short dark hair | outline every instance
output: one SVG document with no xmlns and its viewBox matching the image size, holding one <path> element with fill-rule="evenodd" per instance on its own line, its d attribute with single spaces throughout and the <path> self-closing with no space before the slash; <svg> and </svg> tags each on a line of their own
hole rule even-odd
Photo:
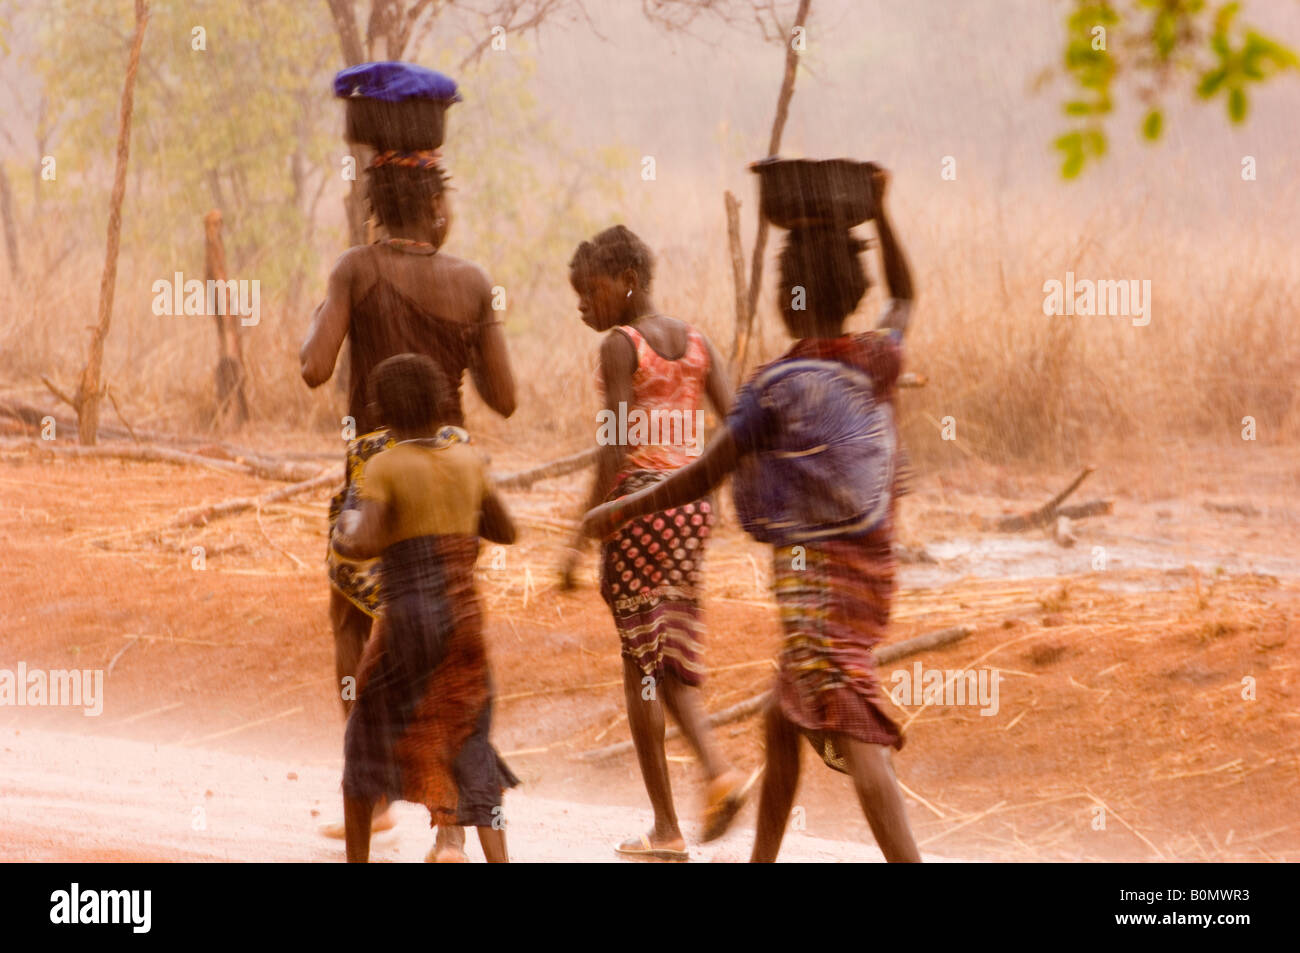
<svg viewBox="0 0 1300 953">
<path fill-rule="evenodd" d="M 789 331 L 796 337 L 825 336 L 826 331 L 839 331 L 846 317 L 854 311 L 871 284 L 859 255 L 868 246 L 846 229 L 833 227 L 808 227 L 791 230 L 779 257 L 780 292 L 782 313 Z"/>
<path fill-rule="evenodd" d="M 654 259 L 649 247 L 634 233 L 623 225 L 619 224 L 600 232 L 589 241 L 581 242 L 569 263 L 570 270 L 588 270 L 611 277 L 617 276 L 630 267 L 634 270 L 643 289 L 649 289 L 652 280 Z"/>
<path fill-rule="evenodd" d="M 386 227 L 412 227 L 428 223 L 432 217 L 432 200 L 446 190 L 443 170 L 438 167 L 425 168 L 386 164 L 366 169 L 367 183 L 366 194 L 372 211 L 380 223 Z"/>
<path fill-rule="evenodd" d="M 372 399 L 379 411 L 380 421 L 384 426 L 410 430 L 416 430 L 448 419 L 451 402 L 451 387 L 449 379 L 439 366 L 427 356 L 413 353 L 404 353 L 386 359 L 374 368 L 369 383 Z"/>
</svg>

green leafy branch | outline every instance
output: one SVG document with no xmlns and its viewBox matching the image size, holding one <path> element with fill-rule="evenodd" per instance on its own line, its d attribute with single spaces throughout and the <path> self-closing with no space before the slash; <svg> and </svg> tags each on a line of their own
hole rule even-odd
<svg viewBox="0 0 1300 953">
<path fill-rule="evenodd" d="M 1126 75 L 1137 84 L 1137 97 L 1148 105 L 1140 125 L 1141 136 L 1151 143 L 1160 139 L 1164 130 L 1163 92 L 1179 78 L 1187 75 L 1195 79 L 1194 93 L 1205 101 L 1223 97 L 1228 118 L 1234 125 L 1244 122 L 1249 111 L 1249 88 L 1287 70 L 1300 68 L 1300 57 L 1281 42 L 1237 21 L 1243 3 L 1230 1 L 1213 7 L 1204 0 L 1131 0 L 1122 13 L 1116 3 L 1101 0 L 1075 0 L 1067 18 L 1063 67 L 1076 89 L 1062 107 L 1073 126 L 1055 139 L 1054 146 L 1062 155 L 1062 176 L 1076 178 L 1090 161 L 1103 157 L 1107 150 L 1106 121 L 1114 106 L 1114 89 L 1119 78 Z"/>
</svg>

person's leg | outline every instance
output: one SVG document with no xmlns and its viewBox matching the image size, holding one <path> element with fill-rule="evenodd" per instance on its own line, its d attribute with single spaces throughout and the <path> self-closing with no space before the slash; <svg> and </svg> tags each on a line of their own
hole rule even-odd
<svg viewBox="0 0 1300 953">
<path fill-rule="evenodd" d="M 465 850 L 465 835 L 464 828 L 455 824 L 439 825 L 436 828 L 435 842 L 425 856 L 425 863 L 462 863 L 468 860 Z"/>
<path fill-rule="evenodd" d="M 709 780 L 714 780 L 728 771 L 730 767 L 714 743 L 704 710 L 699 689 L 688 685 L 669 672 L 657 688 L 662 694 L 664 706 L 680 727 L 683 735 L 697 755 Z"/>
<path fill-rule="evenodd" d="M 344 797 L 344 812 L 346 836 L 346 858 L 349 863 L 368 863 L 370 845 L 371 819 L 376 806 L 366 799 Z"/>
<path fill-rule="evenodd" d="M 889 750 L 886 746 L 857 741 L 842 735 L 835 735 L 833 743 L 845 759 L 861 804 L 874 836 L 887 861 L 892 862 L 921 862 L 921 857 L 908 824 L 904 801 L 890 762 Z"/>
<path fill-rule="evenodd" d="M 704 769 L 708 782 L 705 793 L 701 835 L 702 842 L 709 842 L 724 835 L 744 805 L 747 786 L 745 775 L 731 767 L 714 742 L 698 688 L 687 685 L 669 672 L 661 686 L 664 705 L 676 720 L 688 742 L 696 753 Z"/>
<path fill-rule="evenodd" d="M 441 850 L 447 848 L 463 851 L 465 843 L 465 829 L 457 824 L 438 825 L 434 848 Z"/>
<path fill-rule="evenodd" d="M 759 804 L 756 836 L 751 862 L 774 862 L 779 852 L 799 781 L 801 748 L 799 729 L 784 716 L 777 701 L 771 700 L 765 715 L 766 760 Z"/>
<path fill-rule="evenodd" d="M 630 729 L 641 771 L 654 814 L 654 826 L 649 836 L 652 846 L 681 849 L 684 845 L 673 804 L 664 743 L 665 726 L 663 708 L 658 699 L 658 691 L 648 700 L 643 697 L 643 671 L 631 660 L 623 656 L 625 696 Z"/>
<path fill-rule="evenodd" d="M 356 694 L 356 679 L 362 654 L 372 628 L 372 619 L 331 585 L 330 592 L 329 614 L 335 642 L 336 677 L 335 688 L 341 700 L 345 716 L 349 714 Z M 344 678 L 353 679 L 350 691 L 344 691 Z"/>
<path fill-rule="evenodd" d="M 490 826 L 478 826 L 476 829 L 487 863 L 508 863 L 509 860 L 504 829 L 496 829 Z"/>
<path fill-rule="evenodd" d="M 335 689 L 339 694 L 346 718 L 351 713 L 357 689 L 356 679 L 363 651 L 372 629 L 373 620 L 331 585 L 329 611 L 335 643 L 336 676 Z M 373 831 L 390 830 L 396 823 L 388 812 L 388 803 L 382 799 L 374 805 Z M 324 836 L 335 838 L 346 837 L 346 817 L 343 823 L 333 821 L 320 825 L 320 831 Z M 344 677 L 353 678 L 349 691 L 344 692 Z"/>
</svg>

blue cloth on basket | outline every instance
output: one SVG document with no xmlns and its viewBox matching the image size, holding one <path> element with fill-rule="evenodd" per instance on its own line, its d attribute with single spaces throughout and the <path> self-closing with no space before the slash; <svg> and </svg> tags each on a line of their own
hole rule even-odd
<svg viewBox="0 0 1300 953">
<path fill-rule="evenodd" d="M 359 97 L 391 102 L 397 102 L 415 99 L 437 100 L 449 103 L 461 101 L 456 82 L 444 74 L 415 64 L 393 61 L 379 61 L 347 68 L 337 73 L 334 79 L 334 93 L 339 98 Z"/>
<path fill-rule="evenodd" d="M 779 545 L 864 535 L 876 529 L 888 516 L 894 478 L 897 439 L 890 404 L 876 400 L 871 376 L 836 360 L 785 359 L 768 366 L 742 387 L 726 423 L 741 455 L 733 485 L 737 513 L 743 528 L 758 540 Z"/>
</svg>

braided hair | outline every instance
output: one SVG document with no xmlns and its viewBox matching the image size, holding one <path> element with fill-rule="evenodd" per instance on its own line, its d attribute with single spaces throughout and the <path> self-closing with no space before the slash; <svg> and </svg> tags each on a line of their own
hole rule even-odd
<svg viewBox="0 0 1300 953">
<path fill-rule="evenodd" d="M 642 290 L 648 290 L 652 281 L 654 260 L 649 247 L 633 232 L 620 224 L 601 231 L 589 241 L 583 241 L 578 247 L 569 264 L 571 271 L 585 270 L 611 277 L 617 276 L 629 268 L 635 271 Z"/>
<path fill-rule="evenodd" d="M 867 273 L 859 256 L 869 245 L 844 228 L 823 225 L 791 229 L 778 260 L 782 315 L 791 334 L 797 338 L 838 336 L 844 321 L 856 308 L 870 286 Z"/>
</svg>

